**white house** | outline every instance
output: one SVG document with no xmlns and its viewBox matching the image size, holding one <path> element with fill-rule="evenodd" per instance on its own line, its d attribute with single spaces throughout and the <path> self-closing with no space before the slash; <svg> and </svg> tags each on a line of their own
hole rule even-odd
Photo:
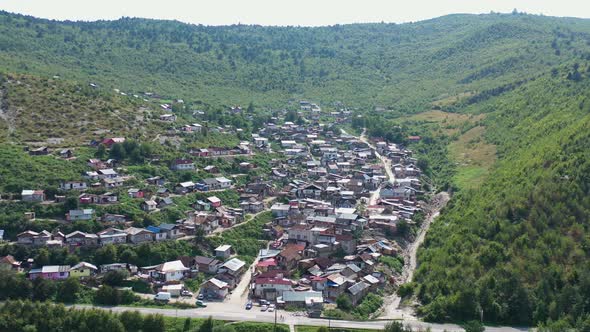
<svg viewBox="0 0 590 332">
<path fill-rule="evenodd" d="M 185 267 L 180 260 L 175 260 L 177 261 L 166 262 L 155 267 L 154 271 L 152 273 L 152 277 L 166 282 L 171 281 L 176 281 L 180 280 L 184 278 L 184 273 L 190 269 Z"/>
</svg>

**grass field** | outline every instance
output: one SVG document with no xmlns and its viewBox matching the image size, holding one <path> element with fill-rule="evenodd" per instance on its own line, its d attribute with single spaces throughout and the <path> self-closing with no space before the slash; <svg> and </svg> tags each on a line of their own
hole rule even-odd
<svg viewBox="0 0 590 332">
<path fill-rule="evenodd" d="M 463 126 L 470 126 L 481 120 L 485 115 L 482 114 L 478 115 L 454 113 L 451 113 L 438 110 L 432 110 L 426 112 L 420 113 L 406 117 L 399 118 L 403 122 L 411 121 L 414 122 L 424 122 L 432 124 L 434 133 L 438 132 L 445 135 L 453 135 L 459 132 Z M 438 125 L 438 130 L 434 127 Z"/>
<path fill-rule="evenodd" d="M 485 132 L 485 127 L 481 126 L 477 126 L 466 132 L 448 146 L 451 159 L 457 164 L 457 173 L 454 178 L 455 184 L 462 189 L 470 189 L 479 187 L 489 172 L 489 168 L 493 165 L 496 159 L 496 146 L 485 142 L 483 135 Z"/>
</svg>

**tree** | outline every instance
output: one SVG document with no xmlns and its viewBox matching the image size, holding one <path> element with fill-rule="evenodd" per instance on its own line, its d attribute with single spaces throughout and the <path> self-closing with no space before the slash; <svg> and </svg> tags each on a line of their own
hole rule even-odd
<svg viewBox="0 0 590 332">
<path fill-rule="evenodd" d="M 348 311 L 352 309 L 352 304 L 350 299 L 346 294 L 342 294 L 337 297 L 336 302 L 338 308 L 344 311 Z"/>
<path fill-rule="evenodd" d="M 138 262 L 138 257 L 137 253 L 133 250 L 129 248 L 126 248 L 120 255 L 120 261 L 132 264 L 137 264 Z"/>
<path fill-rule="evenodd" d="M 107 156 L 106 155 L 107 150 L 105 145 L 103 144 L 99 144 L 98 148 L 97 146 L 97 150 L 95 153 L 95 157 L 99 159 L 103 159 Z"/>
<path fill-rule="evenodd" d="M 70 277 L 59 285 L 59 290 L 57 293 L 57 300 L 61 302 L 68 303 L 74 303 L 76 299 L 77 295 L 80 291 L 80 284 L 78 278 Z"/>
<path fill-rule="evenodd" d="M 198 332 L 213 332 L 214 323 L 212 318 L 210 315 L 201 325 L 199 328 Z"/>
<path fill-rule="evenodd" d="M 187 332 L 190 331 L 191 327 L 192 320 L 190 319 L 192 318 L 187 317 L 184 322 L 183 331 L 183 332 Z"/>
<path fill-rule="evenodd" d="M 125 328 L 126 332 L 140 332 L 143 327 L 143 318 L 141 314 L 137 311 L 124 311 L 119 317 Z"/>
<path fill-rule="evenodd" d="M 95 300 L 98 304 L 109 305 L 116 305 L 120 303 L 120 296 L 119 292 L 115 289 L 107 285 L 103 285 L 96 291 L 95 296 Z"/>
<path fill-rule="evenodd" d="M 476 320 L 472 320 L 465 323 L 461 326 L 465 329 L 466 332 L 484 332 L 485 330 L 485 328 L 482 323 Z"/>
<path fill-rule="evenodd" d="M 49 264 L 50 262 L 50 255 L 49 251 L 45 248 L 40 248 L 35 258 L 35 264 L 37 267 L 41 267 Z"/>
<path fill-rule="evenodd" d="M 79 209 L 78 208 L 78 199 L 75 197 L 67 197 L 64 203 L 64 208 L 66 211 Z"/>
<path fill-rule="evenodd" d="M 126 157 L 126 153 L 125 149 L 122 144 L 118 143 L 116 143 L 112 145 L 112 146 L 109 153 L 109 158 L 110 158 L 118 160 L 124 160 Z"/>
<path fill-rule="evenodd" d="M 37 301 L 45 301 L 53 298 L 55 294 L 56 290 L 56 286 L 54 282 L 49 280 L 44 279 L 38 276 L 33 282 L 33 299 Z"/>
<path fill-rule="evenodd" d="M 142 332 L 165 332 L 166 328 L 164 318 L 162 315 L 158 314 L 153 314 L 145 317 L 144 320 L 143 328 Z"/>
<path fill-rule="evenodd" d="M 404 327 L 402 323 L 397 321 L 391 321 L 393 322 L 389 322 L 385 327 L 383 331 L 386 332 L 412 332 L 412 329 L 408 326 Z"/>
<path fill-rule="evenodd" d="M 127 270 L 113 270 L 115 271 L 110 271 L 105 274 L 103 278 L 103 283 L 110 286 L 119 286 L 128 278 L 129 274 Z"/>
<path fill-rule="evenodd" d="M 320 327 L 315 331 L 320 332 L 329 332 L 329 329 L 327 327 L 323 326 Z"/>
<path fill-rule="evenodd" d="M 110 244 L 96 250 L 95 256 L 95 260 L 97 264 L 108 264 L 113 263 L 117 261 L 117 249 L 114 245 Z"/>
</svg>

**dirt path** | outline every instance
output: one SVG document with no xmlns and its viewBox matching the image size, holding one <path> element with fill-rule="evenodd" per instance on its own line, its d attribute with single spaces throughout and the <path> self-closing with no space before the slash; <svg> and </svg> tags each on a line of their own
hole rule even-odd
<svg viewBox="0 0 590 332">
<path fill-rule="evenodd" d="M 446 205 L 451 196 L 446 192 L 440 192 L 433 197 L 425 208 L 427 215 L 418 232 L 418 234 L 414 241 L 405 249 L 403 254 L 405 263 L 403 269 L 402 274 L 398 282 L 399 285 L 406 283 L 411 282 L 415 271 L 418 266 L 417 259 L 417 251 L 424 241 L 426 234 L 432 223 L 439 215 L 441 210 Z M 396 294 L 392 294 L 384 299 L 383 311 L 379 319 L 417 319 L 411 308 L 400 308 L 401 298 Z"/>
<path fill-rule="evenodd" d="M 424 241 L 427 232 L 432 223 L 440 213 L 440 210 L 446 205 L 450 198 L 448 192 L 440 192 L 432 197 L 432 198 L 424 207 L 426 213 L 426 217 L 420 228 L 416 237 L 404 250 L 403 255 L 405 261 L 401 277 L 397 280 L 397 284 L 400 285 L 412 281 L 414 273 L 418 265 L 417 260 L 417 251 Z M 415 320 L 417 319 L 411 308 L 400 308 L 401 298 L 395 293 L 385 297 L 380 319 L 406 319 Z M 391 167 L 391 160 L 377 152 L 375 146 L 370 142 L 366 136 L 366 128 L 358 139 L 367 144 L 381 161 L 385 169 L 389 181 L 393 183 L 395 179 Z M 371 193 L 369 201 L 369 205 L 375 205 L 379 197 L 379 188 Z M 342 130 L 345 135 L 347 131 Z"/>
</svg>

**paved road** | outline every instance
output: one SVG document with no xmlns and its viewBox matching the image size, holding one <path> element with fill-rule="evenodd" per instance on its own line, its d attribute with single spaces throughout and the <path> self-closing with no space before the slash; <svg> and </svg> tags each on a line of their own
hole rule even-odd
<svg viewBox="0 0 590 332">
<path fill-rule="evenodd" d="M 165 316 L 184 318 L 188 317 L 193 318 L 202 318 L 213 317 L 214 319 L 232 321 L 249 321 L 266 322 L 270 323 L 274 322 L 274 313 L 261 312 L 257 306 L 248 311 L 242 308 L 237 309 L 230 305 L 225 304 L 215 305 L 210 304 L 208 308 L 178 310 L 174 309 L 145 308 L 127 307 L 95 307 L 100 309 L 109 310 L 113 312 L 120 313 L 126 311 L 138 311 L 143 314 L 161 314 Z M 279 317 L 283 314 L 284 320 L 279 319 L 279 323 L 286 324 L 291 326 L 298 325 L 326 326 L 346 328 L 369 329 L 381 329 L 389 322 L 385 320 L 360 322 L 362 321 L 345 321 L 318 319 L 291 315 L 282 311 L 278 312 Z M 416 330 L 430 328 L 432 332 L 455 331 L 464 331 L 458 325 L 452 324 L 434 324 L 411 320 L 407 320 L 403 323 L 408 325 Z M 508 327 L 487 327 L 485 331 L 494 332 L 519 332 L 528 330 Z M 77 305 L 73 307 L 80 309 L 93 307 L 89 305 Z"/>
</svg>

